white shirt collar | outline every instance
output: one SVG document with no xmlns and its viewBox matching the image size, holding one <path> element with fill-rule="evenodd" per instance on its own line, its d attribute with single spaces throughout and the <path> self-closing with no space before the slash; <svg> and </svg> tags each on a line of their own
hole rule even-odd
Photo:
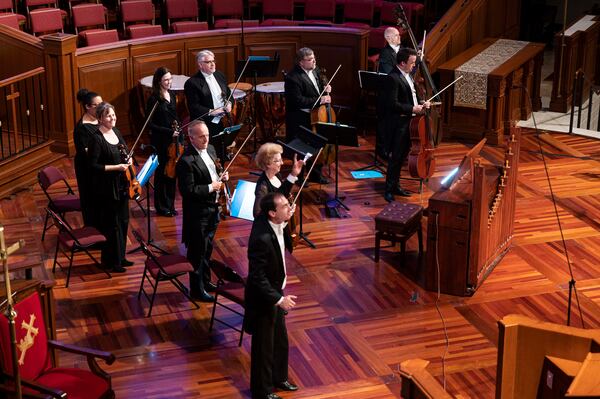
<svg viewBox="0 0 600 399">
<path fill-rule="evenodd" d="M 202 75 L 206 78 L 205 79 L 210 77 L 214 77 L 214 74 L 207 74 L 201 71 Z"/>
</svg>

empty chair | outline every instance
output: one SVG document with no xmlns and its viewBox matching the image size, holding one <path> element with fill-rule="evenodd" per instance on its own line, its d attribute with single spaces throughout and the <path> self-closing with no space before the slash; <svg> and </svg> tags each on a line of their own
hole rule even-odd
<svg viewBox="0 0 600 399">
<path fill-rule="evenodd" d="M 349 27 L 367 29 L 372 25 L 374 10 L 374 4 L 373 0 L 344 0 L 343 15 L 344 22 L 342 26 Z"/>
<path fill-rule="evenodd" d="M 31 24 L 31 33 L 36 36 L 40 34 L 59 32 L 64 32 L 62 15 L 59 9 L 53 8 L 43 8 L 45 9 L 34 10 L 29 13 Z"/>
<path fill-rule="evenodd" d="M 19 30 L 20 29 L 19 22 L 17 15 L 13 13 L 14 14 L 4 14 L 0 15 L 0 24 L 3 25 Z"/>
<path fill-rule="evenodd" d="M 195 305 L 196 309 L 199 309 L 199 305 L 192 299 L 184 285 L 180 282 L 179 277 L 193 271 L 193 267 L 185 256 L 168 254 L 157 256 L 149 249 L 147 244 L 142 238 L 138 231 L 133 230 L 133 234 L 147 258 L 146 257 L 145 266 L 138 294 L 138 301 L 141 297 L 142 293 L 150 303 L 147 317 L 151 316 L 152 309 L 159 283 L 162 281 L 169 281 L 189 300 Z M 152 288 L 152 294 L 148 295 L 145 290 L 144 286 L 147 281 Z"/>
<path fill-rule="evenodd" d="M 262 18 L 264 22 L 271 18 L 275 18 L 291 20 L 293 19 L 294 4 L 294 0 L 263 0 L 263 14 Z"/>
<path fill-rule="evenodd" d="M 386 25 L 395 26 L 397 23 L 396 8 L 398 7 L 398 3 L 394 2 L 387 1 L 383 1 L 381 9 L 381 25 Z"/>
<path fill-rule="evenodd" d="M 210 267 L 217 277 L 217 286 L 214 297 L 215 299 L 209 327 L 209 331 L 211 331 L 215 320 L 239 332 L 240 336 L 238 346 L 241 346 L 243 337 L 243 322 L 244 314 L 232 307 L 219 300 L 219 296 L 225 298 L 235 303 L 245 310 L 244 292 L 245 290 L 245 279 L 229 267 L 218 261 L 212 260 Z M 242 317 L 242 326 L 238 327 L 234 326 L 223 320 L 216 317 L 216 309 L 218 305 Z"/>
<path fill-rule="evenodd" d="M 86 42 L 84 45 L 89 46 L 105 44 L 109 43 L 118 42 L 119 40 L 118 33 L 116 29 L 112 29 L 110 30 L 100 30 L 88 31 L 85 38 Z"/>
<path fill-rule="evenodd" d="M 332 24 L 334 20 L 335 16 L 335 12 L 336 4 L 335 0 L 306 0 L 304 14 L 305 24 L 314 24 L 323 25 Z"/>
<path fill-rule="evenodd" d="M 159 25 L 155 25 L 154 15 L 154 6 L 150 0 L 133 0 L 131 1 L 125 1 L 121 3 L 121 13 L 123 24 L 123 29 L 127 37 L 133 39 L 154 36 L 159 36 L 163 34 L 162 29 Z"/>
<path fill-rule="evenodd" d="M 73 191 L 62 172 L 57 168 L 53 166 L 49 166 L 38 172 L 38 182 L 48 200 L 47 207 L 62 217 L 68 212 L 81 212 L 81 206 L 79 198 Z M 53 225 L 48 226 L 50 215 L 46 214 L 42 236 L 41 240 L 44 240 L 46 230 Z M 67 190 L 65 194 L 57 194 L 53 192 L 60 186 L 61 191 Z"/>
<path fill-rule="evenodd" d="M 106 243 L 106 237 L 95 228 L 90 226 L 86 226 L 75 229 L 70 228 L 59 215 L 49 209 L 45 209 L 53 220 L 55 224 L 59 229 L 52 271 L 54 273 L 57 264 L 63 270 L 63 266 L 58 262 L 58 254 L 59 250 L 66 256 L 69 261 L 67 272 L 67 278 L 65 286 L 69 286 L 71 271 L 74 257 L 76 253 L 82 252 L 86 253 L 96 266 L 110 277 L 112 276 L 91 253 L 90 250 L 95 249 L 99 249 Z"/>
<path fill-rule="evenodd" d="M 214 27 L 215 29 L 219 29 L 240 28 L 241 26 L 241 19 L 220 19 L 215 22 Z M 253 27 L 259 27 L 259 20 L 244 20 L 244 28 Z"/>
<path fill-rule="evenodd" d="M 59 8 L 57 0 L 25 0 L 24 3 L 26 7 L 27 14 L 30 14 L 32 10 L 40 8 L 53 8 L 59 10 L 62 18 L 66 19 L 67 15 L 66 11 Z"/>
<path fill-rule="evenodd" d="M 415 35 L 421 35 L 423 27 L 424 9 L 424 5 L 420 3 L 412 2 L 400 2 L 403 8 L 409 23 Z"/>
<path fill-rule="evenodd" d="M 208 26 L 207 22 L 198 22 L 198 5 L 196 0 L 166 0 L 166 4 L 167 22 L 172 31 L 178 33 L 182 32 L 199 31 L 207 30 Z M 179 21 L 173 22 L 173 20 L 185 20 L 183 21 Z"/>
<path fill-rule="evenodd" d="M 217 27 L 217 21 L 224 19 L 233 19 L 240 20 L 243 15 L 244 10 L 243 7 L 243 0 L 218 0 L 212 2 L 212 10 L 213 26 L 218 29 L 219 28 L 223 28 L 223 26 Z"/>
<path fill-rule="evenodd" d="M 90 3 L 88 4 L 81 4 L 72 7 L 73 20 L 73 24 L 75 31 L 75 33 L 79 35 L 80 41 L 83 45 L 89 45 L 87 38 L 88 35 L 93 32 L 106 32 L 106 16 L 104 7 L 100 4 L 94 4 Z M 105 37 L 111 37 L 112 33 L 107 33 Z"/>
<path fill-rule="evenodd" d="M 269 19 L 264 21 L 259 25 L 262 26 L 295 26 L 299 25 L 299 21 L 295 21 L 286 19 Z"/>
<path fill-rule="evenodd" d="M 18 20 L 19 26 L 23 26 L 25 24 L 26 20 L 25 16 L 20 14 L 16 14 L 15 12 L 16 10 L 13 3 L 13 0 L 0 0 L 0 14 L 15 14 Z"/>
</svg>

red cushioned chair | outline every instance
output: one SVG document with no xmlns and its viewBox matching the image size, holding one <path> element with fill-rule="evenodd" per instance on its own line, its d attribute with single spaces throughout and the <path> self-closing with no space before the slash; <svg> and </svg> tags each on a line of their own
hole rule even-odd
<svg viewBox="0 0 600 399">
<path fill-rule="evenodd" d="M 67 19 L 68 15 L 66 11 L 59 8 L 58 1 L 56 0 L 23 0 L 26 7 L 27 13 L 29 15 L 30 23 L 30 29 L 31 27 L 31 11 L 39 9 L 55 9 L 59 10 L 62 21 L 62 25 L 64 25 Z"/>
<path fill-rule="evenodd" d="M 100 4 L 87 3 L 89 4 L 81 4 L 72 7 L 73 23 L 76 35 L 78 34 L 80 41 L 83 45 L 89 45 L 87 36 L 91 33 L 96 32 L 107 32 L 106 27 L 107 27 L 105 7 Z M 116 29 L 114 33 L 105 33 L 101 36 L 96 36 L 95 43 L 99 41 L 105 43 L 110 42 L 116 32 Z"/>
<path fill-rule="evenodd" d="M 49 166 L 38 172 L 38 182 L 48 200 L 47 207 L 59 215 L 64 218 L 67 212 L 81 212 L 81 206 L 79 196 L 75 195 L 64 174 L 57 168 L 53 166 Z M 45 219 L 43 231 L 41 239 L 43 241 L 45 237 L 45 233 L 52 225 L 48 226 L 48 222 L 51 216 L 48 213 Z M 65 188 L 67 193 L 59 195 L 55 193 L 59 186 L 62 192 Z"/>
<path fill-rule="evenodd" d="M 398 2 L 383 1 L 381 9 L 381 25 L 389 25 L 394 26 L 398 23 L 395 11 L 398 5 Z"/>
<path fill-rule="evenodd" d="M 214 25 L 214 29 L 224 29 L 241 28 L 241 19 L 218 19 Z M 244 28 L 253 27 L 259 27 L 259 20 L 244 20 Z"/>
<path fill-rule="evenodd" d="M 31 25 L 31 32 L 35 37 L 41 34 L 45 34 L 57 32 L 64 32 L 63 25 L 63 18 L 60 10 L 53 8 L 43 8 L 45 9 L 32 10 L 29 14 Z"/>
<path fill-rule="evenodd" d="M 211 7 L 213 22 L 213 26 L 217 29 L 223 28 L 223 26 L 217 26 L 217 20 L 229 19 L 240 20 L 243 15 L 244 10 L 243 7 L 243 0 L 218 0 L 213 2 Z M 246 21 L 244 21 L 244 26 L 246 26 Z"/>
<path fill-rule="evenodd" d="M 355 28 L 368 29 L 371 27 L 373 21 L 374 7 L 374 0 L 344 0 L 343 13 L 343 18 L 344 22 L 342 26 Z"/>
<path fill-rule="evenodd" d="M 198 19 L 199 12 L 198 11 L 198 4 L 196 0 L 166 0 L 166 4 L 167 24 L 174 33 L 197 31 L 203 31 L 208 29 L 208 25 L 207 22 L 199 22 Z M 172 22 L 175 20 L 182 20 L 180 21 Z"/>
<path fill-rule="evenodd" d="M 15 321 L 16 329 L 17 353 L 19 357 L 19 370 L 23 386 L 28 395 L 32 395 L 36 392 L 41 393 L 44 397 L 76 399 L 106 399 L 115 397 L 111 383 L 111 377 L 99 367 L 96 359 L 102 359 L 108 366 L 114 362 L 115 357 L 112 353 L 84 348 L 73 345 L 63 344 L 48 338 L 47 322 L 42 307 L 39 295 L 36 291 L 17 303 L 14 308 L 17 313 Z M 3 313 L 0 317 L 0 355 L 3 377 L 12 381 L 13 367 L 8 320 Z M 54 349 L 86 356 L 89 369 L 56 367 L 57 362 L 52 353 Z"/>
<path fill-rule="evenodd" d="M 264 23 L 271 19 L 275 18 L 279 20 L 293 20 L 294 4 L 293 0 L 263 0 L 263 8 L 262 19 Z"/>
<path fill-rule="evenodd" d="M 306 0 L 305 6 L 304 17 L 305 19 L 304 24 L 326 25 L 334 23 L 336 3 L 335 0 Z"/>
<path fill-rule="evenodd" d="M 3 25 L 8 26 L 15 29 L 20 30 L 19 22 L 18 18 L 16 14 L 1 14 L 0 17 L 0 24 Z"/>
<path fill-rule="evenodd" d="M 87 32 L 85 38 L 85 46 L 91 46 L 104 44 L 118 42 L 119 38 L 118 33 L 116 29 L 112 29 L 108 30 L 96 30 Z"/>
<path fill-rule="evenodd" d="M 243 323 L 244 313 L 241 312 L 223 302 L 219 302 L 219 296 L 227 299 L 238 305 L 245 310 L 245 302 L 244 298 L 245 284 L 245 279 L 229 267 L 218 261 L 211 260 L 210 267 L 217 277 L 217 287 L 214 296 L 215 300 L 214 302 L 209 329 L 211 332 L 215 320 L 239 332 L 240 336 L 238 346 L 241 346 L 243 337 L 243 327 L 239 328 L 230 324 L 222 319 L 218 319 L 215 315 L 217 306 L 220 306 L 242 317 L 242 327 Z"/>
<path fill-rule="evenodd" d="M 299 25 L 301 21 L 296 21 L 285 19 L 269 19 L 264 21 L 259 25 L 262 26 L 297 26 Z"/>
<path fill-rule="evenodd" d="M 401 2 L 403 8 L 409 23 L 416 37 L 420 37 L 423 32 L 424 5 L 419 3 L 413 2 Z"/>
<path fill-rule="evenodd" d="M 199 305 L 192 299 L 184 285 L 180 282 L 179 277 L 184 275 L 193 271 L 193 267 L 189 262 L 186 257 L 179 255 L 168 254 L 157 256 L 149 249 L 147 244 L 142 238 L 139 232 L 134 230 L 133 234 L 140 246 L 142 250 L 147 257 L 138 295 L 138 300 L 141 298 L 142 292 L 150 304 L 147 317 L 150 318 L 158 286 L 161 281 L 169 281 L 189 300 L 195 305 L 196 309 L 199 309 Z M 152 288 L 152 292 L 151 296 L 146 293 L 144 286 L 146 280 Z"/>
<path fill-rule="evenodd" d="M 67 272 L 66 288 L 69 286 L 71 271 L 74 257 L 76 253 L 85 252 L 99 269 L 105 272 L 110 279 L 111 275 L 90 252 L 90 250 L 99 249 L 106 243 L 106 237 L 94 227 L 90 226 L 86 226 L 76 229 L 72 229 L 63 221 L 61 217 L 50 209 L 45 209 L 53 220 L 55 225 L 59 228 L 52 271 L 54 274 L 57 263 L 62 270 L 62 266 L 58 261 L 58 255 L 59 249 L 66 256 L 69 261 Z"/>
<path fill-rule="evenodd" d="M 0 14 L 4 15 L 7 14 L 15 14 L 18 20 L 19 26 L 22 27 L 25 25 L 26 19 L 24 15 L 14 13 L 16 12 L 15 5 L 14 6 L 13 0 L 0 0 Z"/>
<path fill-rule="evenodd" d="M 123 24 L 123 29 L 129 39 L 134 39 L 155 36 L 159 36 L 163 34 L 162 29 L 159 25 L 155 25 L 155 17 L 154 6 L 150 0 L 133 0 L 131 1 L 123 1 L 121 4 L 121 13 Z"/>
</svg>

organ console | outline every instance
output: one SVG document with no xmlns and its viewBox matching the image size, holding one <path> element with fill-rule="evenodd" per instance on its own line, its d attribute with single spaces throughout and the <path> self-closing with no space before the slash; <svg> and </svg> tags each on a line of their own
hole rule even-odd
<svg viewBox="0 0 600 399">
<path fill-rule="evenodd" d="M 448 294 L 463 296 L 471 296 L 508 250 L 512 242 L 514 227 L 515 195 L 520 143 L 520 129 L 512 126 L 503 146 L 504 152 L 502 162 L 497 166 L 484 164 L 478 156 L 485 143 L 485 138 L 466 154 L 456 173 L 449 182 L 445 183 L 443 189 L 434 194 L 429 201 L 427 244 L 427 261 L 423 270 L 425 286 L 428 290 L 436 291 L 438 287 L 438 273 L 441 292 Z"/>
</svg>

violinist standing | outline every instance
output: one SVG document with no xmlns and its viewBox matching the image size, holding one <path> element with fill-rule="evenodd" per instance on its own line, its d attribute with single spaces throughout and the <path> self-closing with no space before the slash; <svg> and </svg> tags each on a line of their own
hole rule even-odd
<svg viewBox="0 0 600 399">
<path fill-rule="evenodd" d="M 125 272 L 124 266 L 130 266 L 134 264 L 125 259 L 126 242 L 129 218 L 129 196 L 128 191 L 129 185 L 124 173 L 131 165 L 131 160 L 124 162 L 119 148 L 126 145 L 121 133 L 115 126 L 117 120 L 113 105 L 102 101 L 96 108 L 96 114 L 99 124 L 98 134 L 94 135 L 91 141 L 88 154 L 92 180 L 92 192 L 95 212 L 98 216 L 94 220 L 95 227 L 106 237 L 107 241 L 102 248 L 101 261 L 105 268 L 114 272 Z"/>
<path fill-rule="evenodd" d="M 227 85 L 227 81 L 225 75 L 221 72 L 216 70 L 216 63 L 214 53 L 208 50 L 203 50 L 198 53 L 196 57 L 198 72 L 187 80 L 184 86 L 184 90 L 191 121 L 203 115 L 203 121 L 206 122 L 211 137 L 223 131 L 225 127 L 222 120 L 225 114 L 231 112 L 231 103 L 224 103 L 230 96 L 231 91 Z M 219 154 L 219 158 L 223 160 L 223 154 Z"/>
<path fill-rule="evenodd" d="M 204 121 L 192 121 L 188 127 L 188 134 L 191 145 L 187 147 L 177 164 L 176 169 L 179 190 L 182 197 L 183 222 L 182 229 L 182 241 L 187 248 L 187 257 L 195 270 L 189 274 L 190 280 L 190 295 L 195 299 L 207 302 L 214 302 L 214 297 L 207 292 L 212 291 L 217 287 L 209 281 L 211 276 L 209 264 L 213 248 L 213 242 L 219 221 L 219 213 L 217 200 L 224 181 L 228 180 L 228 173 L 224 174 L 221 179 L 215 163 L 216 155 L 215 148 L 209 144 L 209 130 Z"/>
<path fill-rule="evenodd" d="M 417 52 L 410 48 L 401 48 L 397 54 L 395 67 L 388 75 L 389 79 L 382 92 L 382 102 L 380 110 L 385 131 L 386 147 L 390 153 L 387 172 L 384 199 L 389 202 L 394 201 L 394 195 L 409 197 L 410 193 L 400 187 L 399 183 L 401 167 L 410 150 L 410 136 L 409 131 L 410 121 L 413 116 L 422 113 L 431 106 L 429 102 L 420 103 L 416 89 L 411 74 L 416 64 Z"/>
<path fill-rule="evenodd" d="M 304 47 L 299 50 L 296 55 L 296 63 L 293 69 L 286 75 L 284 84 L 286 104 L 286 140 L 289 142 L 297 136 L 300 130 L 301 125 L 311 130 L 311 109 L 319 97 L 324 88 L 321 82 L 321 76 L 317 64 L 315 55 L 312 49 Z M 322 165 L 316 164 L 311 179 L 325 185 L 329 182 L 321 173 Z M 326 86 L 325 93 L 320 99 L 320 104 L 331 104 L 331 96 L 327 93 L 331 93 L 331 86 Z"/>
<path fill-rule="evenodd" d="M 155 147 L 159 163 L 154 175 L 154 206 L 158 215 L 170 217 L 178 215 L 174 207 L 176 184 L 175 176 L 171 177 L 165 175 L 165 167 L 169 159 L 168 151 L 170 144 L 180 145 L 182 138 L 174 127 L 178 122 L 176 110 L 176 95 L 171 91 L 172 75 L 166 67 L 159 67 L 154 74 L 152 84 L 152 94 L 147 101 L 146 114 L 148 116 L 156 103 L 158 104 L 149 122 L 151 144 Z"/>
</svg>

